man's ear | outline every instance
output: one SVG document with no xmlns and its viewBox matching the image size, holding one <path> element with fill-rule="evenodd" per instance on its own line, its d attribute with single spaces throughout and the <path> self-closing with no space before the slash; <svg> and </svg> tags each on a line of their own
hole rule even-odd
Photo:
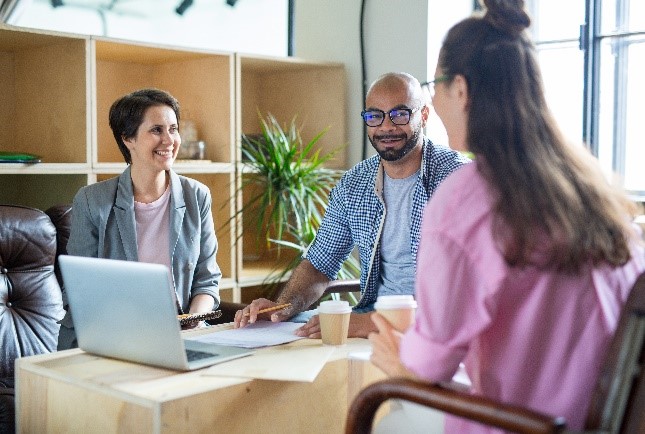
<svg viewBox="0 0 645 434">
<path fill-rule="evenodd" d="M 422 128 L 425 128 L 426 126 L 427 121 L 429 117 L 430 109 L 428 105 L 426 104 L 421 108 L 422 124 Z"/>
</svg>

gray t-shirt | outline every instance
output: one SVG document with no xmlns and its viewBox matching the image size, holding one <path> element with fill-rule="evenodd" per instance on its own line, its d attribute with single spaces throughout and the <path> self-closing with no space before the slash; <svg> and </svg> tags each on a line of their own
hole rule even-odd
<svg viewBox="0 0 645 434">
<path fill-rule="evenodd" d="M 378 295 L 406 294 L 413 295 L 415 284 L 415 266 L 411 250 L 411 240 L 410 236 L 412 203 L 414 190 L 420 171 L 404 179 L 394 179 L 385 174 L 384 181 L 384 198 L 386 210 L 386 216 L 381 241 L 381 271 L 378 286 Z"/>
</svg>

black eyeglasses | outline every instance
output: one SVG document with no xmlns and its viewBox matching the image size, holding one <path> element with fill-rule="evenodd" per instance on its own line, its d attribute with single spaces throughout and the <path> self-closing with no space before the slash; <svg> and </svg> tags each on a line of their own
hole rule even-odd
<svg viewBox="0 0 645 434">
<path fill-rule="evenodd" d="M 435 89 L 435 85 L 442 82 L 450 80 L 453 76 L 450 74 L 446 74 L 439 76 L 432 80 L 421 85 L 423 87 L 427 87 L 431 97 L 434 97 Z"/>
<path fill-rule="evenodd" d="M 410 121 L 412 114 L 422 108 L 422 106 L 413 109 L 405 108 L 399 108 L 391 109 L 387 114 L 394 125 L 407 125 Z M 374 109 L 370 110 L 362 110 L 361 115 L 366 125 L 370 127 L 376 127 L 381 125 L 384 121 L 386 113 L 381 110 Z"/>
</svg>

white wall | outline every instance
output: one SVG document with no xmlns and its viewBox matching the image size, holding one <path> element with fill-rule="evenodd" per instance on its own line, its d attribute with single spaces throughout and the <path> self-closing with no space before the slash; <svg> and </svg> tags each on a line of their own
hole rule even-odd
<svg viewBox="0 0 645 434">
<path fill-rule="evenodd" d="M 182 0 L 117 0 L 113 8 L 109 9 L 110 0 L 63 0 L 64 6 L 53 8 L 50 0 L 20 0 L 25 4 L 22 13 L 12 24 L 25 27 L 104 36 L 166 45 L 279 56 L 287 56 L 287 0 L 238 0 L 234 7 L 227 5 L 225 0 L 195 0 L 181 17 L 175 11 Z"/>
<path fill-rule="evenodd" d="M 295 3 L 295 35 L 294 54 L 299 57 L 321 60 L 339 61 L 346 65 L 347 81 L 348 141 L 349 139 L 348 162 L 352 165 L 361 159 L 364 127 L 360 115 L 364 105 L 361 72 L 360 45 L 360 20 L 361 2 L 357 0 L 326 0 L 322 8 L 322 2 L 302 0 Z M 428 0 L 367 0 L 365 8 L 364 32 L 366 67 L 366 85 L 382 74 L 391 71 L 405 71 L 424 81 L 428 73 L 426 60 L 427 38 L 427 22 Z"/>
<path fill-rule="evenodd" d="M 423 82 L 433 77 L 436 58 L 443 36 L 450 26 L 469 15 L 472 10 L 472 0 L 453 0 L 449 2 L 438 0 L 366 0 L 364 25 L 366 70 L 366 85 L 383 73 L 393 71 L 404 71 L 413 75 Z M 295 6 L 295 55 L 303 58 L 343 62 L 346 66 L 348 82 L 347 87 L 349 158 L 350 165 L 361 160 L 364 127 L 359 114 L 364 107 L 361 72 L 360 45 L 360 20 L 361 2 L 357 0 L 329 0 L 323 1 L 297 0 Z M 435 115 L 428 132 L 433 140 L 445 143 L 443 128 Z M 369 155 L 372 149 L 368 143 Z"/>
<path fill-rule="evenodd" d="M 433 79 L 439 52 L 444 37 L 447 32 L 453 25 L 471 14 L 473 9 L 473 4 L 472 0 L 451 0 L 450 7 L 446 7 L 446 2 L 439 0 L 429 0 L 428 29 L 428 81 Z M 447 134 L 443 125 L 437 115 L 432 111 L 426 127 L 426 134 L 435 143 L 446 145 L 448 144 Z"/>
</svg>

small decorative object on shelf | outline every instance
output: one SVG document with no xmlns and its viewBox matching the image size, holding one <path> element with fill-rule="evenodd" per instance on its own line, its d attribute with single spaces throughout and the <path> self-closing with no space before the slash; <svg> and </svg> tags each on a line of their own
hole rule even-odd
<svg viewBox="0 0 645 434">
<path fill-rule="evenodd" d="M 178 158 L 184 160 L 182 159 L 195 160 L 205 160 L 206 142 L 199 140 L 197 141 L 191 141 L 182 143 L 178 153 Z"/>
<path fill-rule="evenodd" d="M 199 136 L 197 128 L 194 122 L 190 119 L 182 119 L 180 126 L 180 134 L 183 141 L 178 153 L 177 158 L 181 160 L 205 160 L 206 144 L 203 140 L 199 140 Z"/>
<path fill-rule="evenodd" d="M 12 152 L 0 151 L 0 163 L 24 163 L 33 164 L 41 162 L 40 156 L 32 154 L 26 153 Z"/>
</svg>

